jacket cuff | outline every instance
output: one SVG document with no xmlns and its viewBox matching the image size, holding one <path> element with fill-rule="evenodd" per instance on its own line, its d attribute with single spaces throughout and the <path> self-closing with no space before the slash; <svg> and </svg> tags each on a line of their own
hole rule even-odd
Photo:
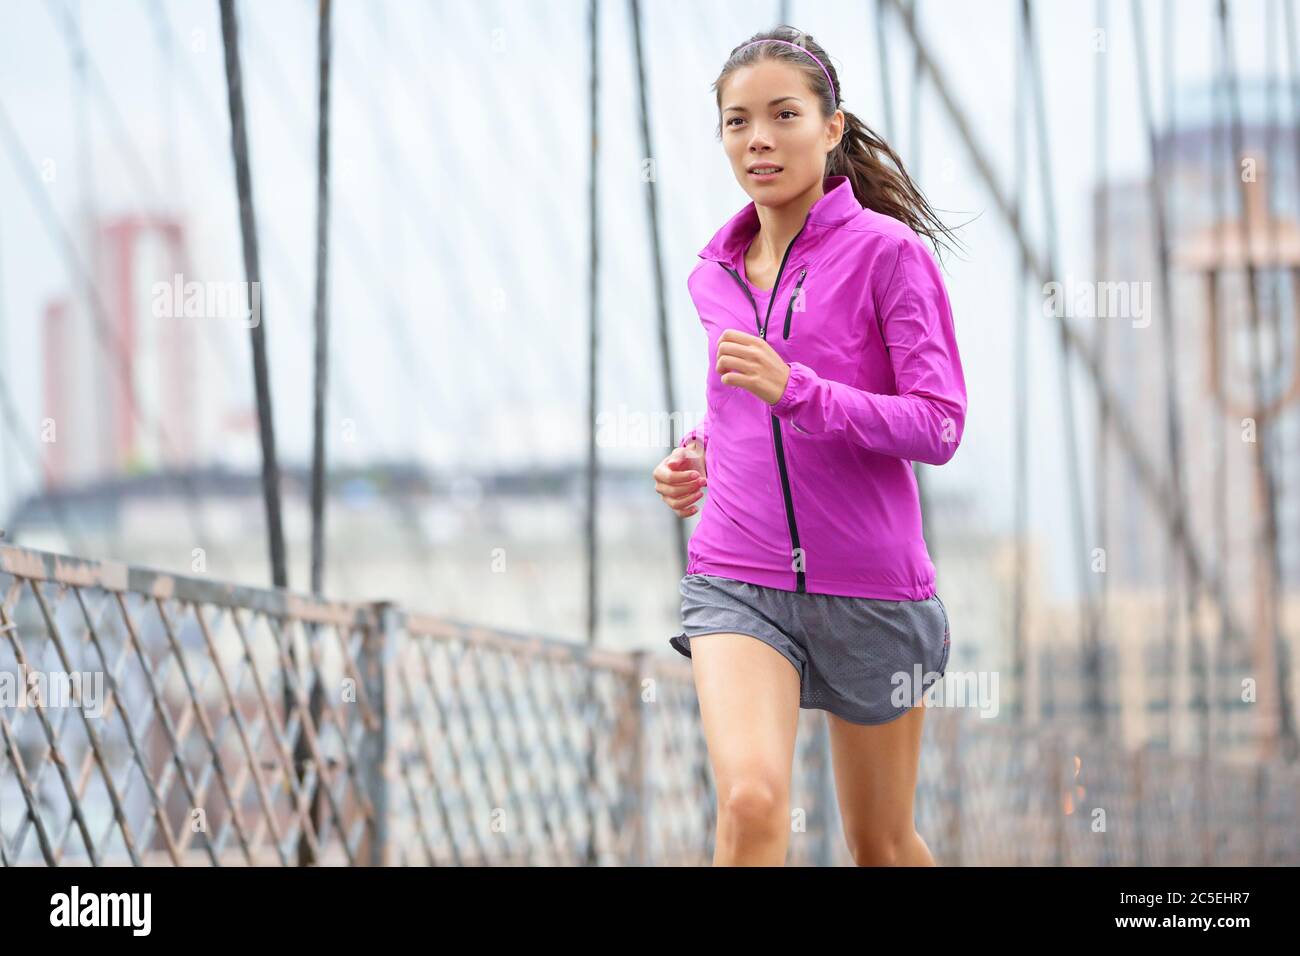
<svg viewBox="0 0 1300 956">
<path fill-rule="evenodd" d="M 802 363 L 796 361 L 788 363 L 790 372 L 783 395 L 771 407 L 772 413 L 779 415 L 796 410 L 800 404 L 806 397 L 816 378 L 815 373 L 808 367 Z"/>
<path fill-rule="evenodd" d="M 693 441 L 698 441 L 702 447 L 707 447 L 707 432 L 702 432 L 697 429 L 693 429 L 685 434 L 678 443 L 678 447 L 685 447 Z"/>
</svg>

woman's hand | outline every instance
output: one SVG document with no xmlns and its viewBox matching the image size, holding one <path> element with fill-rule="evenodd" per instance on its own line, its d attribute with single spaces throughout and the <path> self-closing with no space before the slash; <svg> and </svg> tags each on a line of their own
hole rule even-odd
<svg viewBox="0 0 1300 956">
<path fill-rule="evenodd" d="M 737 386 L 750 392 L 770 405 L 774 405 L 783 396 L 791 369 L 766 340 L 758 336 L 734 329 L 725 329 L 718 340 L 716 368 L 724 384 Z"/>
<path fill-rule="evenodd" d="M 675 448 L 654 470 L 655 488 L 669 507 L 681 517 L 687 517 L 697 512 L 699 507 L 693 507 L 693 503 L 703 496 L 706 483 L 704 453 L 704 447 L 697 441 L 691 441 L 687 446 Z"/>
</svg>

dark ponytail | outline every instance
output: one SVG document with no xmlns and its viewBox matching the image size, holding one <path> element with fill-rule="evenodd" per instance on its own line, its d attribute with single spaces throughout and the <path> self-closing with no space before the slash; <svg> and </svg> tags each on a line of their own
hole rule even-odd
<svg viewBox="0 0 1300 956">
<path fill-rule="evenodd" d="M 781 25 L 771 30 L 757 33 L 733 49 L 714 85 L 720 118 L 717 134 L 721 137 L 721 88 L 726 78 L 738 68 L 771 59 L 779 60 L 802 70 L 818 100 L 823 116 L 828 120 L 838 108 L 844 111 L 845 125 L 840 142 L 828 156 L 825 176 L 843 175 L 847 177 L 857 200 L 864 207 L 899 220 L 930 241 L 938 255 L 943 239 L 959 242 L 948 227 L 944 225 L 906 171 L 900 158 L 886 142 L 859 118 L 842 107 L 842 95 L 837 99 L 834 91 L 842 89 L 838 76 L 825 51 L 809 34 L 802 33 L 787 25 Z M 827 76 L 812 58 L 782 43 L 748 45 L 768 38 L 796 44 L 812 53 L 829 72 L 834 89 L 827 83 Z"/>
</svg>

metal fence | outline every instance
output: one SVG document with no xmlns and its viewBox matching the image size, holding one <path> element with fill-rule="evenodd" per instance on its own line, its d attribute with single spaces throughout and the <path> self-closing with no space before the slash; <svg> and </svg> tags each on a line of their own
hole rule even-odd
<svg viewBox="0 0 1300 956">
<path fill-rule="evenodd" d="M 350 604 L 0 545 L 0 865 L 76 865 L 699 865 L 712 859 L 716 800 L 688 661 L 666 653 L 617 653 L 405 611 L 390 604 Z M 1067 732 L 984 721 L 969 708 L 936 708 L 927 714 L 916 821 L 939 864 L 1111 865 L 1300 863 L 1300 770 L 1293 766 L 1229 766 L 1153 752 L 1127 754 Z M 792 792 L 791 865 L 850 865 L 835 801 L 824 714 L 802 710 Z"/>
</svg>

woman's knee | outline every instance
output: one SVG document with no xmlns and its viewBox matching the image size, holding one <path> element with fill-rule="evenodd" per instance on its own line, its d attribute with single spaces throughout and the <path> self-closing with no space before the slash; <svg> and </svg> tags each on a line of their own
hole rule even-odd
<svg viewBox="0 0 1300 956">
<path fill-rule="evenodd" d="M 775 825 L 779 820 L 783 825 L 789 798 L 787 788 L 773 775 L 754 773 L 741 776 L 731 782 L 722 796 L 720 811 L 731 823 L 750 828 L 765 829 Z"/>
<path fill-rule="evenodd" d="M 846 838 L 853 860 L 857 866 L 897 866 L 907 855 L 908 844 L 917 836 L 914 830 L 904 832 L 894 831 L 875 830 L 864 833 L 846 833 Z"/>
</svg>

